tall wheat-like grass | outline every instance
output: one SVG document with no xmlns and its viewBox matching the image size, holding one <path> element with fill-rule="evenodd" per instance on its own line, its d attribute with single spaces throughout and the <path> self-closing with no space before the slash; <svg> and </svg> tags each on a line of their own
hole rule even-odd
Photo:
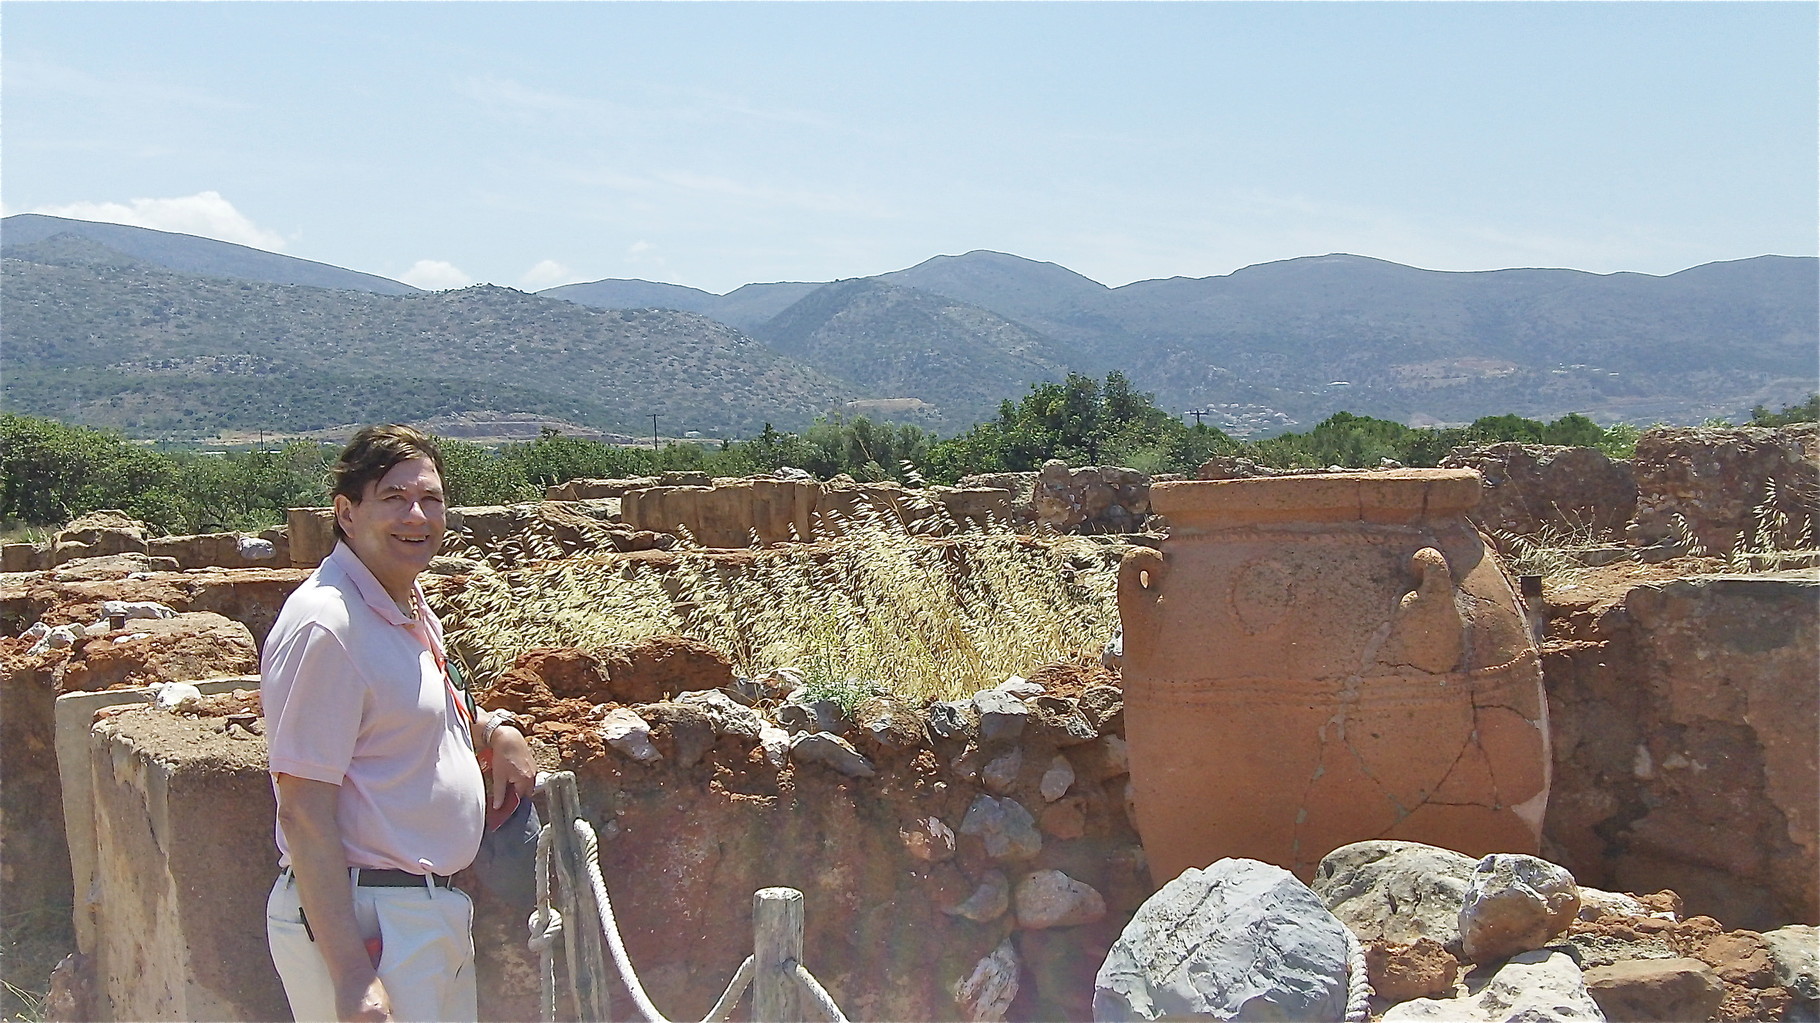
<svg viewBox="0 0 1820 1023">
<path fill-rule="evenodd" d="M 525 649 L 542 646 L 595 647 L 667 633 L 690 635 L 721 650 L 743 675 L 790 667 L 801 673 L 811 691 L 847 702 L 879 689 L 916 701 L 959 697 L 1050 662 L 1101 649 L 1116 627 L 1116 547 L 1080 537 L 1023 537 L 1001 524 L 959 527 L 938 508 L 918 507 L 910 525 L 889 508 L 863 506 L 855 515 L 829 521 L 830 535 L 812 544 L 791 544 L 739 553 L 710 552 L 686 542 L 660 565 L 601 556 L 533 560 L 555 553 L 528 539 L 513 570 L 487 563 L 440 607 L 452 648 L 482 684 L 489 684 Z"/>
</svg>

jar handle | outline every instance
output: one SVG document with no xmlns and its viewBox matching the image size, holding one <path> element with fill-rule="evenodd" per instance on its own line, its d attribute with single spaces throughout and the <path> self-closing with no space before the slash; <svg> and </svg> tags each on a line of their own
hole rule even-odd
<svg viewBox="0 0 1820 1023">
<path fill-rule="evenodd" d="M 1157 606 L 1162 596 L 1162 584 L 1167 574 L 1166 561 L 1162 552 L 1148 547 L 1134 547 L 1125 553 L 1119 566 L 1118 601 L 1122 626 L 1125 634 L 1127 656 L 1132 650 L 1132 635 L 1141 634 L 1139 645 L 1155 633 L 1157 626 Z"/>
</svg>

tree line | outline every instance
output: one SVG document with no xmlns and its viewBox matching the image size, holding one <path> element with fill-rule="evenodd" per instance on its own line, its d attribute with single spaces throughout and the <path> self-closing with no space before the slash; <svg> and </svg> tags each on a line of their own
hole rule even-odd
<svg viewBox="0 0 1820 1023">
<path fill-rule="evenodd" d="M 1188 425 L 1114 371 L 1101 380 L 1077 374 L 1034 386 L 1021 400 L 1002 402 L 997 416 L 945 440 L 914 425 L 827 416 L 800 432 L 780 432 L 768 424 L 756 438 L 719 442 L 679 442 L 656 449 L 628 447 L 547 431 L 535 440 L 489 448 L 459 439 L 441 440 L 451 504 L 496 504 L 538 499 L 545 487 L 578 478 L 628 478 L 684 469 L 737 477 L 793 466 L 825 480 L 843 473 L 861 482 L 952 483 L 976 473 L 1036 470 L 1053 457 L 1073 465 L 1118 464 L 1149 473 L 1193 473 L 1210 457 L 1227 454 L 1277 468 L 1372 467 L 1389 460 L 1411 467 L 1435 466 L 1453 447 L 1504 441 L 1596 447 L 1615 457 L 1629 457 L 1639 431 L 1624 424 L 1605 428 L 1576 413 L 1546 423 L 1513 415 L 1487 416 L 1463 427 L 1419 428 L 1341 411 L 1304 432 L 1243 441 L 1202 423 Z M 138 444 L 115 432 L 17 414 L 0 414 L 0 519 L 10 526 L 50 526 L 100 508 L 117 508 L 165 532 L 182 533 L 261 528 L 282 522 L 286 508 L 327 504 L 327 469 L 339 450 L 331 445 L 299 440 L 279 448 L 215 452 Z M 1756 408 L 1750 424 L 1769 426 L 1820 419 L 1820 394 L 1777 412 Z"/>
</svg>

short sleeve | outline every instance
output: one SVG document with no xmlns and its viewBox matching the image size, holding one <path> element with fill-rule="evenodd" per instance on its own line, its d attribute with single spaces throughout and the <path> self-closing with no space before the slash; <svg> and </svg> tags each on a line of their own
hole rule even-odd
<svg viewBox="0 0 1820 1023">
<path fill-rule="evenodd" d="M 275 653 L 262 686 L 267 693 L 281 696 L 277 706 L 266 706 L 269 771 L 339 785 L 344 780 L 357 741 L 368 694 L 366 681 L 339 640 L 329 630 L 309 624 L 292 636 L 289 643 Z"/>
</svg>

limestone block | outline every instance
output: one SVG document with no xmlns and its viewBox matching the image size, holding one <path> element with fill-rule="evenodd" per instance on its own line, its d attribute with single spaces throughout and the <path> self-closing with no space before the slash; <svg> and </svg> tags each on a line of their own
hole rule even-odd
<svg viewBox="0 0 1820 1023">
<path fill-rule="evenodd" d="M 1631 960 L 1585 970 L 1584 978 L 1588 991 L 1608 1019 L 1617 1023 L 1652 1023 L 1665 1020 L 1703 1021 L 1711 1018 L 1724 998 L 1725 988 L 1718 975 L 1705 963 L 1689 958 Z"/>
<path fill-rule="evenodd" d="M 1546 949 L 1516 955 L 1488 976 L 1469 974 L 1466 980 L 1467 993 L 1461 997 L 1442 999 L 1418 998 L 1389 1007 L 1380 1019 L 1384 1023 L 1429 1020 L 1451 1023 L 1571 1023 L 1575 1021 L 1601 1021 L 1605 1017 L 1586 989 L 1579 967 L 1566 952 Z"/>
<path fill-rule="evenodd" d="M 336 542 L 334 531 L 334 514 L 332 508 L 293 508 L 287 510 L 287 526 L 290 539 L 291 564 L 295 567 L 314 568 L 332 553 Z"/>
<path fill-rule="evenodd" d="M 44 553 L 36 545 L 29 543 L 8 543 L 0 546 L 0 572 L 10 573 L 36 571 L 48 566 Z"/>
<path fill-rule="evenodd" d="M 1346 930 L 1309 889 L 1282 868 L 1252 860 L 1223 859 L 1204 869 L 1188 868 L 1144 903 L 1110 950 L 1096 977 L 1093 1010 L 1096 1021 L 1198 1018 L 1221 1020 L 1330 1020 L 1343 1018 L 1346 1009 L 1348 948 Z"/>
<path fill-rule="evenodd" d="M 1096 922 L 1107 914 L 1103 896 L 1090 885 L 1075 879 L 1060 870 L 1049 869 L 1031 872 L 1020 880 L 1014 893 L 1018 926 L 1028 930 L 1074 926 Z"/>
<path fill-rule="evenodd" d="M 737 702 L 720 689 L 688 691 L 676 696 L 676 703 L 697 705 L 707 711 L 716 735 L 733 735 L 744 739 L 756 741 L 763 727 L 763 721 L 753 709 Z"/>
<path fill-rule="evenodd" d="M 1577 914 L 1581 903 L 1574 877 L 1562 867 L 1535 857 L 1517 854 L 1490 854 L 1477 863 L 1468 884 L 1458 918 L 1462 949 L 1469 960 L 1483 965 L 1540 947 L 1565 930 Z"/>
<path fill-rule="evenodd" d="M 1421 843 L 1375 840 L 1346 845 L 1323 857 L 1311 886 L 1331 911 L 1365 942 L 1383 939 L 1405 945 L 1427 936 L 1453 951 L 1459 948 L 1459 915 L 1477 862 L 1465 855 Z"/>
<path fill-rule="evenodd" d="M 94 921 L 88 948 L 104 1009 L 98 1018 L 122 1020 L 249 1020 L 289 1018 L 288 1007 L 265 945 L 264 895 L 274 880 L 272 825 L 275 810 L 262 742 L 237 740 L 202 723 L 148 711 L 130 711 L 97 724 L 85 744 L 93 795 L 93 856 L 90 892 L 79 893 Z"/>
<path fill-rule="evenodd" d="M 1639 437 L 1632 461 L 1638 490 L 1637 506 L 1629 537 L 1633 546 L 1647 546 L 1678 537 L 1683 529 L 1712 555 L 1731 554 L 1741 532 L 1748 541 L 1771 541 L 1790 548 L 1805 525 L 1820 534 L 1820 424 L 1806 423 L 1772 429 L 1745 427 L 1719 429 L 1656 427 Z M 1786 528 L 1776 537 L 1757 537 L 1758 508 L 1766 506 L 1785 520 Z"/>
<path fill-rule="evenodd" d="M 971 701 L 943 701 L 930 704 L 927 710 L 926 717 L 929 730 L 936 738 L 945 739 L 963 735 L 974 725 L 976 717 Z"/>
<path fill-rule="evenodd" d="M 146 524 L 115 510 L 101 510 L 81 516 L 53 535 L 50 542 L 52 565 L 60 565 L 77 559 L 133 553 L 142 554 L 147 552 L 148 530 Z"/>
<path fill-rule="evenodd" d="M 988 522 L 1007 523 L 1013 520 L 1011 491 L 1006 489 L 933 486 L 926 493 L 944 508 L 949 518 L 961 525 L 985 526 Z"/>
<path fill-rule="evenodd" d="M 630 490 L 648 488 L 657 485 L 657 477 L 643 477 L 626 479 L 578 479 L 547 487 L 545 493 L 545 501 L 571 501 L 596 499 L 619 498 Z"/>
</svg>

